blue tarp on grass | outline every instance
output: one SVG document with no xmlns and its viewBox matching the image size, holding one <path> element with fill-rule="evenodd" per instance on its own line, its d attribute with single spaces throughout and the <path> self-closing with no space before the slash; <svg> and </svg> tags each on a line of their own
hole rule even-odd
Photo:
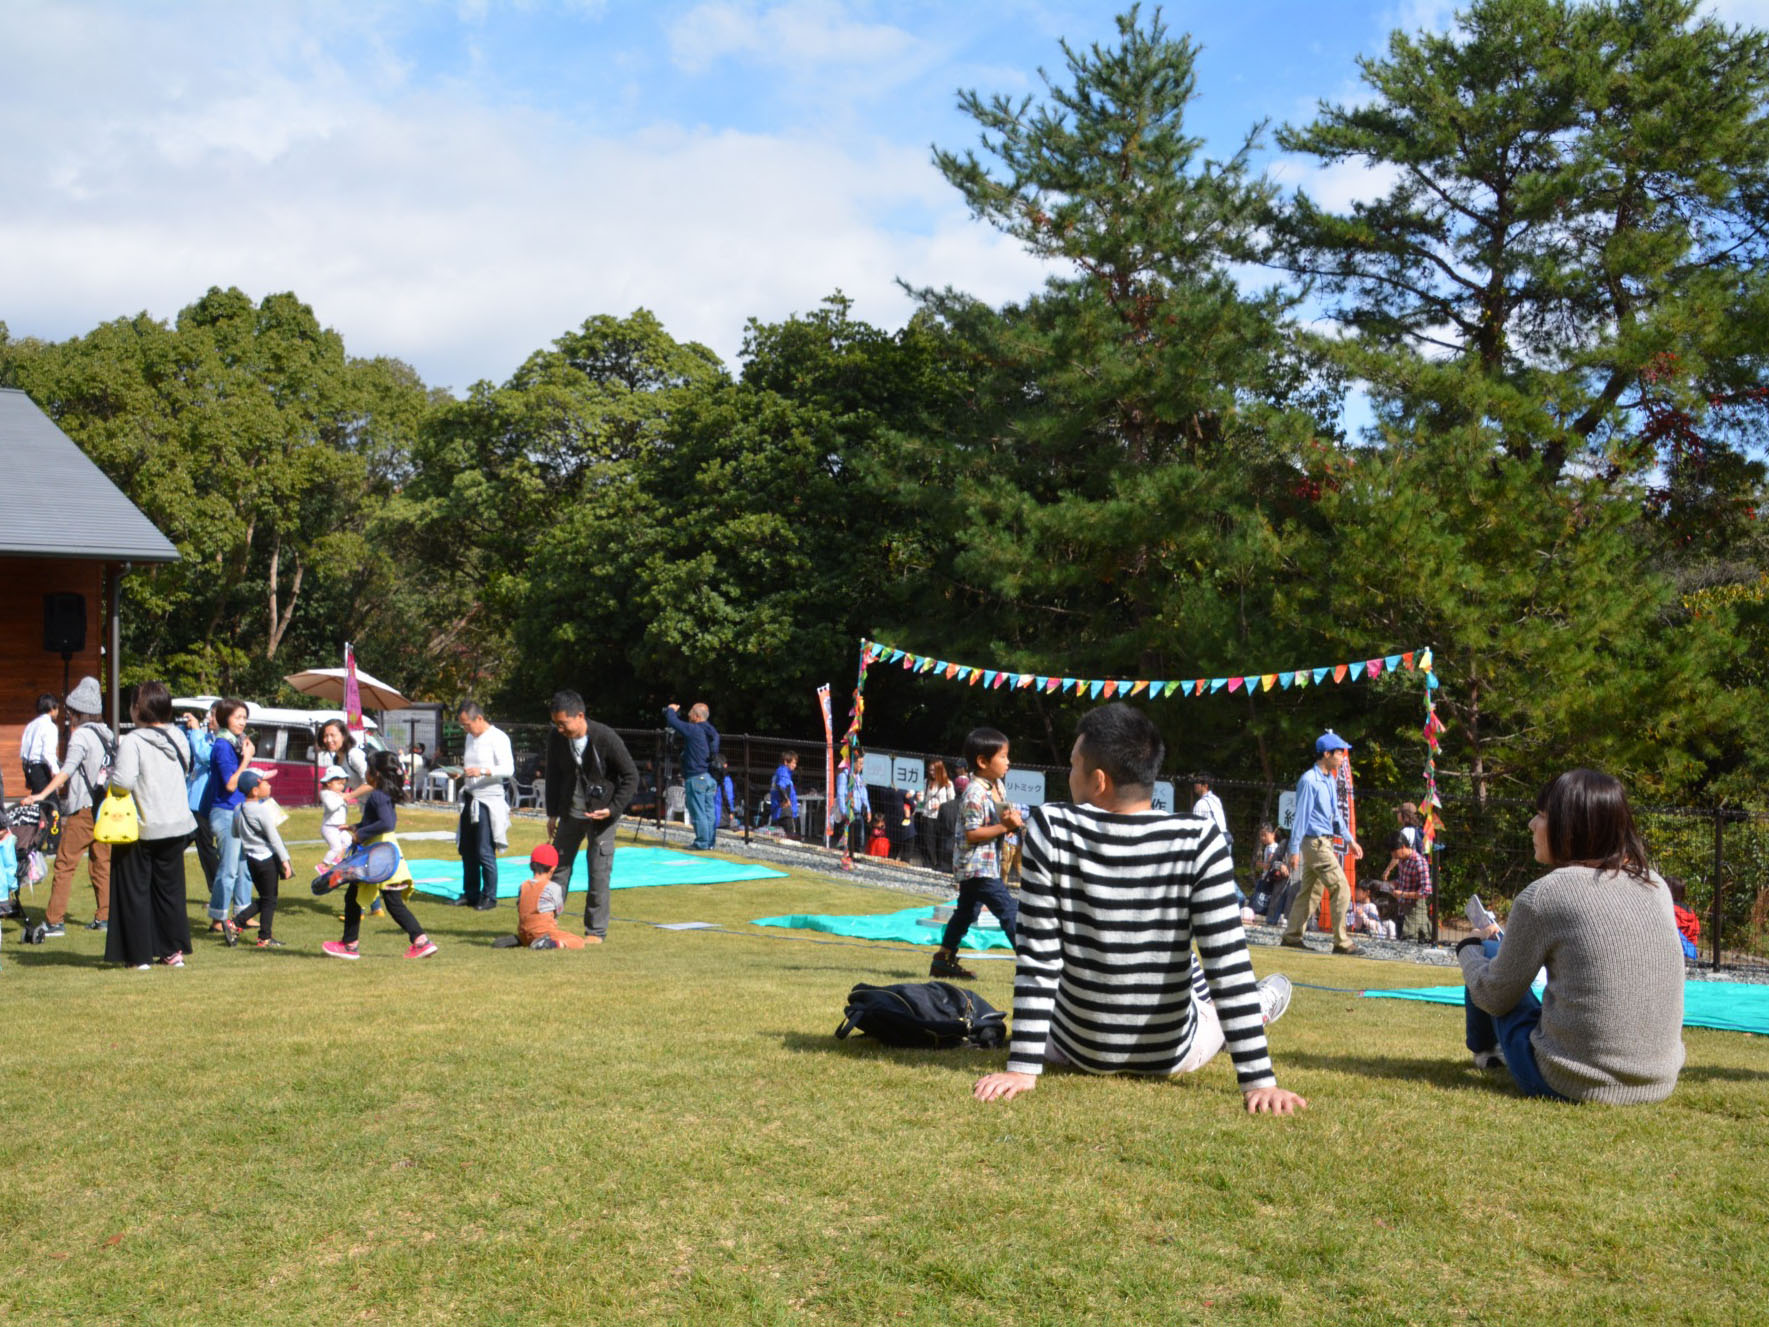
<svg viewBox="0 0 1769 1327">
<path fill-rule="evenodd" d="M 1685 985 L 1684 1025 L 1769 1035 L 1769 986 L 1740 983 L 1688 980 Z M 1464 986 L 1459 985 L 1365 990 L 1365 997 L 1404 999 L 1459 1006 L 1464 1004 Z"/>
<path fill-rule="evenodd" d="M 731 861 L 703 854 L 681 852 L 648 845 L 621 845 L 615 850 L 610 889 L 622 889 L 684 885 L 707 885 L 781 877 L 787 873 L 751 863 Z M 456 898 L 462 895 L 462 868 L 459 859 L 406 859 L 418 890 L 437 897 Z M 515 898 L 530 875 L 525 855 L 498 859 L 498 898 Z M 587 863 L 581 850 L 574 865 L 569 889 L 581 891 L 587 888 Z"/>
<path fill-rule="evenodd" d="M 754 919 L 751 924 L 760 926 L 807 929 L 849 937 L 937 946 L 942 936 L 942 927 L 922 925 L 923 921 L 932 919 L 937 906 L 931 905 L 885 914 L 857 915 L 796 914 Z M 990 917 L 989 924 L 975 923 L 966 934 L 963 948 L 978 950 L 1013 948 L 1003 933 Z"/>
</svg>

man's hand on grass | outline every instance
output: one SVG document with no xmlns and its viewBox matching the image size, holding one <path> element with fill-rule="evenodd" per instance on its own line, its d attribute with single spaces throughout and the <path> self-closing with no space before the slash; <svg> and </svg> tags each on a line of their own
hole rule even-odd
<svg viewBox="0 0 1769 1327">
<path fill-rule="evenodd" d="M 1272 1087 L 1254 1089 L 1243 1094 L 1247 1113 L 1254 1114 L 1267 1113 L 1281 1115 L 1289 1115 L 1308 1108 L 1307 1100 L 1299 1095 L 1280 1088 Z"/>
<path fill-rule="evenodd" d="M 977 1081 L 973 1089 L 973 1096 L 980 1101 L 1009 1100 L 1019 1094 L 1036 1088 L 1038 1080 L 1036 1075 L 1005 1071 L 987 1075 Z"/>
</svg>

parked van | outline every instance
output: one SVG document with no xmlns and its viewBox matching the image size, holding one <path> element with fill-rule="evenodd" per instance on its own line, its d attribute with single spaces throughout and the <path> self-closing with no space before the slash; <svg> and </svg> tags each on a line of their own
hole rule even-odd
<svg viewBox="0 0 1769 1327">
<path fill-rule="evenodd" d="M 329 719 L 346 720 L 345 712 L 339 709 L 303 710 L 263 706 L 247 701 L 248 721 L 246 731 L 257 748 L 251 767 L 274 772 L 272 786 L 277 802 L 288 808 L 318 803 L 319 729 Z M 174 713 L 192 712 L 201 717 L 220 698 L 212 696 L 172 699 Z M 360 740 L 369 752 L 383 748 L 374 720 L 364 716 L 363 722 L 367 731 Z"/>
</svg>

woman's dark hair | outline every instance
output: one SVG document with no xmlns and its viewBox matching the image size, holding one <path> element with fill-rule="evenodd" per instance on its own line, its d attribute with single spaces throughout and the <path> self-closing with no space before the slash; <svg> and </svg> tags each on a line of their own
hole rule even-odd
<svg viewBox="0 0 1769 1327">
<path fill-rule="evenodd" d="M 965 740 L 963 754 L 967 769 L 976 770 L 980 762 L 990 760 L 1009 745 L 1009 739 L 998 730 L 984 727 L 972 730 Z"/>
<path fill-rule="evenodd" d="M 61 707 L 61 699 L 56 695 L 49 693 L 41 693 L 37 699 L 36 704 L 36 714 L 41 715 L 48 714 Z"/>
<path fill-rule="evenodd" d="M 153 725 L 170 723 L 173 718 L 170 694 L 164 683 L 155 680 L 142 683 L 137 689 L 131 712 L 136 724 Z"/>
<path fill-rule="evenodd" d="M 1561 773 L 1544 786 L 1537 798 L 1536 808 L 1546 819 L 1549 856 L 1555 865 L 1579 862 L 1594 864 L 1601 870 L 1622 872 L 1644 882 L 1649 869 L 1648 853 L 1636 829 L 1623 786 L 1619 780 L 1595 770 L 1580 768 Z"/>
<path fill-rule="evenodd" d="M 367 763 L 368 781 L 388 796 L 393 803 L 397 804 L 403 800 L 403 787 L 404 777 L 396 753 L 389 750 L 381 750 L 370 753 Z"/>
<path fill-rule="evenodd" d="M 1141 711 L 1124 703 L 1114 702 L 1092 710 L 1081 719 L 1077 732 L 1083 759 L 1092 768 L 1104 772 L 1118 788 L 1152 788 L 1165 755 L 1164 741 L 1153 722 Z"/>
<path fill-rule="evenodd" d="M 350 751 L 355 747 L 356 743 L 343 720 L 332 718 L 323 722 L 320 727 L 319 732 L 323 745 L 323 735 L 327 729 L 336 729 L 342 740 L 339 750 L 340 754 Z"/>
<path fill-rule="evenodd" d="M 241 700 L 232 698 L 226 698 L 217 701 L 214 706 L 214 711 L 218 727 L 225 731 L 234 712 L 248 710 L 247 703 Z"/>
<path fill-rule="evenodd" d="M 1676 876 L 1665 876 L 1664 879 L 1674 905 L 1683 906 L 1685 902 L 1686 887 L 1683 878 Z"/>
<path fill-rule="evenodd" d="M 929 762 L 928 769 L 929 779 L 933 786 L 945 786 L 951 782 L 950 776 L 945 763 L 943 760 L 936 759 Z"/>
</svg>

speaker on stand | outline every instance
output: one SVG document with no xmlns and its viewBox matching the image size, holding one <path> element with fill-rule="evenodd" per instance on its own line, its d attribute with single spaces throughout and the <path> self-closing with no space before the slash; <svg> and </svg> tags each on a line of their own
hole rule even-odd
<svg viewBox="0 0 1769 1327">
<path fill-rule="evenodd" d="M 64 676 L 61 694 L 64 700 L 69 690 L 71 661 L 74 654 L 84 650 L 86 641 L 86 609 L 84 596 L 78 593 L 58 592 L 44 595 L 44 648 L 46 652 L 61 654 L 64 667 Z M 62 715 L 64 727 L 68 722 L 65 707 Z"/>
</svg>

